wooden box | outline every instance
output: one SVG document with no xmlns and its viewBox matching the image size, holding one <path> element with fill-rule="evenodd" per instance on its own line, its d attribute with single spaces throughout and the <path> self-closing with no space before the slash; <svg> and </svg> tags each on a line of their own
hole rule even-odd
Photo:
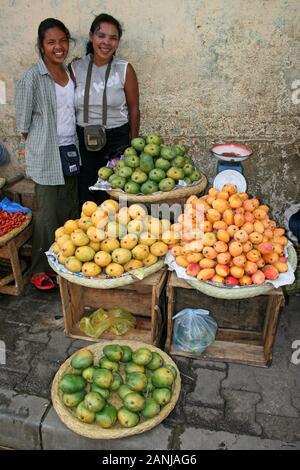
<svg viewBox="0 0 300 470">
<path fill-rule="evenodd" d="M 23 272 L 26 267 L 26 263 L 22 260 L 21 260 L 19 255 L 21 247 L 29 240 L 32 235 L 33 226 L 30 224 L 21 232 L 2 246 L 0 246 L 0 293 L 14 295 L 19 295 L 23 292 L 24 288 L 28 281 L 28 275 L 24 275 Z"/>
<path fill-rule="evenodd" d="M 31 180 L 21 175 L 7 182 L 6 186 L 2 189 L 5 196 L 16 202 L 17 202 L 30 209 L 34 212 L 36 209 L 35 186 L 35 183 Z"/>
<path fill-rule="evenodd" d="M 270 366 L 272 359 L 272 349 L 276 333 L 276 329 L 279 317 L 280 308 L 284 303 L 284 297 L 281 289 L 274 289 L 267 294 L 248 299 L 234 300 L 226 300 L 210 297 L 194 289 L 182 279 L 177 278 L 176 273 L 170 273 L 167 284 L 167 338 L 165 348 L 170 354 L 192 357 L 199 359 L 239 363 L 263 367 Z M 215 341 L 203 352 L 198 354 L 176 350 L 172 347 L 173 331 L 173 315 L 187 307 L 194 308 L 202 308 L 207 309 L 218 324 L 218 329 Z"/>
<path fill-rule="evenodd" d="M 60 288 L 66 336 L 93 341 L 97 341 L 114 339 L 135 340 L 144 342 L 149 344 L 158 345 L 161 337 L 163 322 L 164 298 L 163 292 L 167 278 L 167 272 L 164 268 L 141 281 L 114 289 L 98 289 L 86 287 L 72 283 L 61 277 L 59 277 Z M 101 307 L 108 309 L 116 306 L 124 308 L 136 316 L 137 323 L 136 328 L 121 336 L 117 336 L 104 332 L 98 340 L 88 336 L 79 330 L 79 322 L 82 317 L 87 315 Z"/>
</svg>

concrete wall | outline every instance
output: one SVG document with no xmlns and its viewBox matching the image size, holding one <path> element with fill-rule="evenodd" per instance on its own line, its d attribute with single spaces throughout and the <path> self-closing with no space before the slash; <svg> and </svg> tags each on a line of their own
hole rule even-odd
<svg viewBox="0 0 300 470">
<path fill-rule="evenodd" d="M 2 175 L 11 176 L 19 171 L 17 152 L 19 138 L 16 133 L 14 111 L 14 85 L 17 78 L 37 57 L 34 47 L 38 22 L 49 16 L 60 18 L 70 29 L 77 42 L 70 55 L 83 54 L 90 24 L 96 14 L 106 12 L 115 16 L 122 22 L 125 30 L 119 52 L 131 62 L 137 71 L 140 85 L 142 119 L 141 134 L 157 132 L 168 141 L 181 141 L 189 146 L 191 154 L 202 171 L 208 175 L 211 181 L 215 173 L 216 163 L 208 151 L 212 143 L 230 141 L 243 142 L 253 148 L 254 154 L 244 165 L 250 193 L 257 195 L 272 206 L 274 215 L 280 217 L 285 207 L 299 200 L 299 182 L 300 178 L 299 149 L 300 70 L 299 62 L 300 20 L 300 0 L 163 0 L 63 0 L 1 0 L 0 21 L 0 78 L 6 85 L 6 104 L 0 104 L 0 142 L 5 142 L 12 154 L 12 162 L 8 166 L 0 168 Z"/>
</svg>

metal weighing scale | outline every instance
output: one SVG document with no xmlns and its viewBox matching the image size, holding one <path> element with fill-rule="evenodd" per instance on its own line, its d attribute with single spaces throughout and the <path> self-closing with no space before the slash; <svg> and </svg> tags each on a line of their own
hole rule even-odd
<svg viewBox="0 0 300 470">
<path fill-rule="evenodd" d="M 239 192 L 245 192 L 247 188 L 247 183 L 245 178 L 243 175 L 243 166 L 241 162 L 250 157 L 253 153 L 251 149 L 243 145 L 235 144 L 215 144 L 210 150 L 218 160 L 217 165 L 217 173 L 212 186 L 219 190 L 221 190 L 224 184 L 236 184 Z"/>
</svg>

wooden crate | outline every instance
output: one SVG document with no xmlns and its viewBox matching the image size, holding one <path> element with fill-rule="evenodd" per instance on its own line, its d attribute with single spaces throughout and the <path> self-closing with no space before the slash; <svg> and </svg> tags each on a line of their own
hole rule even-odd
<svg viewBox="0 0 300 470">
<path fill-rule="evenodd" d="M 30 179 L 26 178 L 20 175 L 14 178 L 7 182 L 6 186 L 2 189 L 5 196 L 16 202 L 17 202 L 30 209 L 34 212 L 36 209 L 37 203 L 36 205 L 35 190 L 35 183 Z"/>
<path fill-rule="evenodd" d="M 28 276 L 21 273 L 24 271 L 25 266 L 19 255 L 20 248 L 29 240 L 32 235 L 33 226 L 32 223 L 21 232 L 4 245 L 0 247 L 0 258 L 7 260 L 11 268 L 11 274 L 3 269 L 1 270 L 3 275 L 0 275 L 1 280 L 0 287 L 0 293 L 14 295 L 20 295 L 23 291 L 25 286 L 28 281 Z M 13 285 L 10 285 L 11 281 L 15 281 Z"/>
<path fill-rule="evenodd" d="M 77 284 L 72 283 L 61 277 L 59 277 L 60 290 L 62 303 L 66 336 L 74 338 L 83 339 L 95 342 L 97 339 L 88 336 L 79 330 L 79 322 L 82 317 L 91 313 L 101 307 L 107 309 L 118 306 L 126 309 L 130 312 L 135 315 L 137 322 L 136 328 L 121 336 L 117 336 L 104 332 L 98 341 L 110 339 L 124 339 L 142 341 L 149 344 L 157 345 L 160 341 L 164 318 L 163 312 L 164 308 L 163 293 L 167 278 L 167 271 L 164 269 L 147 277 L 143 280 L 129 285 L 113 289 L 98 289 L 85 287 Z"/>
<path fill-rule="evenodd" d="M 263 367 L 270 366 L 272 359 L 272 349 L 276 333 L 276 329 L 279 317 L 280 308 L 284 303 L 284 297 L 281 289 L 275 289 L 264 295 L 248 299 L 234 300 L 225 300 L 210 297 L 194 289 L 182 279 L 177 278 L 176 273 L 170 273 L 166 289 L 168 305 L 167 310 L 167 337 L 165 349 L 171 354 L 208 360 L 239 363 Z M 187 307 L 194 308 L 203 308 L 209 310 L 218 325 L 218 329 L 215 341 L 202 353 L 198 354 L 176 350 L 172 347 L 173 329 L 173 315 Z"/>
</svg>

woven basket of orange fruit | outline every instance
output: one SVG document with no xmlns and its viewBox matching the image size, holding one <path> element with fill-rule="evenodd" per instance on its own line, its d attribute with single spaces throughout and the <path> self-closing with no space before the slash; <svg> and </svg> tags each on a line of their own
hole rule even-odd
<svg viewBox="0 0 300 470">
<path fill-rule="evenodd" d="M 200 198 L 193 195 L 188 198 L 185 208 L 184 213 L 179 216 L 177 222 L 172 228 L 180 237 L 180 242 L 170 245 L 170 252 L 167 259 L 169 266 L 175 268 L 177 273 L 184 273 L 185 280 L 195 288 L 208 295 L 219 298 L 234 299 L 252 297 L 266 293 L 275 287 L 293 282 L 293 272 L 296 268 L 297 262 L 297 254 L 285 235 L 285 230 L 277 226 L 276 222 L 270 218 L 268 206 L 260 203 L 258 199 L 249 197 L 247 193 L 238 193 L 235 184 L 226 184 L 221 191 L 211 187 L 208 194 Z"/>
</svg>

